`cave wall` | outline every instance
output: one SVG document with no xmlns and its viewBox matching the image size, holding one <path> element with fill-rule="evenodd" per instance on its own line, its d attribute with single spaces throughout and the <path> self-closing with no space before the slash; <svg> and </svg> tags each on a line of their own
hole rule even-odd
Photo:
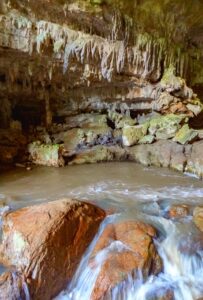
<svg viewBox="0 0 203 300">
<path fill-rule="evenodd" d="M 180 75 L 202 95 L 202 45 L 203 41 L 201 12 L 203 8 L 201 1 L 157 1 L 59 1 L 55 0 L 45 1 L 34 1 L 2 0 L 0 6 L 0 98 L 2 103 L 1 110 L 1 123 L 4 128 L 8 122 L 9 116 L 23 121 L 25 128 L 30 122 L 34 125 L 48 121 L 44 113 L 51 110 L 55 120 L 77 112 L 96 110 L 100 111 L 106 108 L 105 103 L 129 102 L 134 103 L 134 109 L 146 110 L 151 109 L 149 102 L 156 100 L 158 93 L 158 84 L 163 76 L 164 70 L 174 65 L 176 75 Z"/>
</svg>

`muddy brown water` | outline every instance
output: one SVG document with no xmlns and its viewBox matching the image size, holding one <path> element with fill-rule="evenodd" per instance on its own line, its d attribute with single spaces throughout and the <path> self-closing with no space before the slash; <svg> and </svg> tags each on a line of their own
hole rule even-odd
<svg viewBox="0 0 203 300">
<path fill-rule="evenodd" d="M 129 205 L 135 207 L 141 203 L 147 203 L 164 202 L 169 204 L 176 203 L 203 204 L 203 182 L 197 179 L 171 170 L 151 167 L 147 168 L 137 164 L 128 162 L 107 163 L 87 165 L 69 166 L 64 168 L 36 167 L 29 171 L 22 168 L 16 168 L 0 174 L 0 200 L 4 202 L 13 209 L 58 199 L 62 197 L 71 197 L 93 201 L 106 208 L 116 207 L 116 209 L 121 208 L 125 210 L 129 210 Z"/>
<path fill-rule="evenodd" d="M 14 210 L 22 207 L 67 197 L 75 198 L 83 200 L 89 200 L 104 208 L 118 213 L 120 219 L 140 219 L 153 225 L 157 228 L 160 238 L 156 243 L 165 266 L 163 275 L 155 279 L 151 287 L 150 282 L 142 283 L 139 289 L 133 292 L 133 296 L 122 289 L 117 289 L 115 299 L 147 299 L 147 293 L 152 293 L 152 286 L 158 289 L 172 285 L 175 292 L 175 300 L 197 299 L 203 295 L 203 247 L 199 243 L 195 245 L 194 240 L 198 240 L 200 233 L 192 222 L 192 208 L 198 205 L 203 205 L 203 182 L 193 177 L 163 168 L 147 168 L 137 164 L 128 162 L 70 166 L 63 168 L 36 167 L 29 171 L 19 168 L 0 173 L 0 201 Z M 176 220 L 168 220 L 167 211 L 172 204 L 188 204 L 191 208 L 191 214 L 184 218 Z M 79 277 L 72 285 L 72 289 L 68 288 L 65 292 L 65 298 L 61 297 L 58 299 L 80 299 L 77 295 L 85 292 L 78 287 Z M 176 252 L 176 261 L 172 259 L 167 251 Z M 182 254 L 180 249 L 188 249 L 186 253 Z M 89 286 L 84 289 L 91 291 L 91 287 Z M 140 298 L 141 293 L 145 293 L 143 298 Z M 134 287 L 134 281 L 130 286 Z M 127 295 L 122 298 L 121 294 Z M 72 292 L 77 289 L 77 293 Z M 89 299 L 87 295 L 84 299 Z"/>
</svg>

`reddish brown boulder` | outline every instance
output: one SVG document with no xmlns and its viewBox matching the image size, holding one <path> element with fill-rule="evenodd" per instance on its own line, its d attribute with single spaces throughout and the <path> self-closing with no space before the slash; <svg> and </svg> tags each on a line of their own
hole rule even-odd
<svg viewBox="0 0 203 300">
<path fill-rule="evenodd" d="M 108 291 L 127 278 L 127 276 L 132 274 L 136 269 L 140 269 L 143 273 L 146 276 L 152 273 L 156 274 L 161 271 L 161 261 L 158 255 L 152 239 L 156 233 L 153 227 L 149 225 L 133 221 L 125 221 L 121 223 L 108 225 L 99 239 L 93 251 L 92 257 L 90 265 L 94 263 L 94 258 L 98 252 L 107 247 L 111 241 L 119 241 L 125 246 L 119 251 L 114 250 L 109 252 L 104 262 L 103 262 L 92 293 L 91 300 L 100 300 Z"/>
<path fill-rule="evenodd" d="M 185 217 L 189 215 L 189 207 L 186 205 L 175 205 L 171 206 L 168 213 L 170 219 L 171 218 L 178 218 Z"/>
<path fill-rule="evenodd" d="M 21 209 L 15 212 L 8 213 L 4 218 L 3 229 L 3 237 L 2 250 L 4 263 L 14 266 L 16 270 L 22 274 L 28 286 L 31 298 L 36 300 L 38 299 L 42 300 L 50 299 L 63 289 L 71 278 L 84 252 L 96 233 L 99 225 L 105 216 L 105 212 L 91 204 L 68 199 L 63 199 L 56 201 Z M 0 295 L 4 291 L 0 291 Z"/>
</svg>

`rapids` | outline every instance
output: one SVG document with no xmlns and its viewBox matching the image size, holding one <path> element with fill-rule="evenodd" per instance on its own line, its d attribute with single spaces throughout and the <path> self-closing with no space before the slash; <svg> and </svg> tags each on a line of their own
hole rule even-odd
<svg viewBox="0 0 203 300">
<path fill-rule="evenodd" d="M 202 182 L 194 178 L 166 169 L 148 168 L 132 163 L 107 163 L 109 164 L 73 166 L 59 169 L 51 168 L 35 168 L 29 172 L 19 168 L 0 175 L 0 200 L 12 209 L 16 209 L 28 205 L 66 197 L 87 199 L 114 213 L 103 221 L 97 234 L 84 255 L 72 280 L 64 291 L 57 296 L 55 300 L 89 300 L 90 296 L 101 266 L 108 253 L 112 251 L 122 251 L 126 246 L 118 241 L 111 241 L 107 247 L 98 253 L 94 259 L 94 268 L 90 268 L 88 263 L 93 249 L 99 237 L 107 224 L 117 222 L 124 219 L 130 220 L 134 219 L 141 220 L 153 225 L 159 231 L 155 243 L 163 262 L 163 271 L 159 275 L 144 278 L 139 270 L 113 289 L 104 299 L 108 300 L 153 300 L 157 299 L 194 300 L 203 298 L 203 243 L 201 234 L 193 223 L 191 213 L 189 216 L 177 219 L 168 219 L 167 212 L 171 204 L 188 204 L 191 208 L 203 204 L 203 191 Z"/>
</svg>

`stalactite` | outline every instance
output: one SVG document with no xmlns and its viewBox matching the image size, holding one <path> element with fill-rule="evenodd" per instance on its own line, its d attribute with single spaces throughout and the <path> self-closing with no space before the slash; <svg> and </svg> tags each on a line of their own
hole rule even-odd
<svg viewBox="0 0 203 300">
<path fill-rule="evenodd" d="M 18 15 L 0 16 L 0 26 L 4 26 L 7 30 L 3 37 L 0 36 L 0 42 L 4 38 L 4 45 L 8 47 L 11 43 L 10 38 L 13 34 L 18 37 L 18 42 L 14 45 L 10 46 L 31 53 L 36 45 L 36 49 L 39 54 L 43 54 L 42 50 L 46 52 L 46 48 L 53 47 L 53 61 L 63 61 L 63 73 L 69 70 L 70 64 L 77 62 L 82 65 L 89 64 L 96 66 L 95 70 L 99 80 L 105 79 L 110 82 L 115 75 L 125 71 L 147 80 L 153 74 L 153 80 L 158 80 L 161 75 L 161 66 L 163 62 L 165 68 L 169 67 L 171 64 L 175 66 L 178 74 L 185 77 L 192 62 L 188 53 L 184 53 L 182 48 L 175 45 L 169 47 L 168 42 L 163 38 L 157 38 L 153 37 L 148 34 L 137 34 L 134 46 L 127 46 L 127 41 L 132 24 L 132 20 L 126 17 L 123 26 L 120 13 L 115 11 L 112 37 L 110 41 L 95 35 L 86 34 L 82 32 L 73 30 L 68 27 L 44 21 L 40 21 L 33 23 L 27 19 Z M 119 35 L 118 28 L 124 27 L 124 35 L 121 41 L 116 40 Z M 50 82 L 52 78 L 52 69 L 49 65 L 47 72 Z M 37 31 L 33 30 L 36 25 Z M 85 79 L 85 69 L 83 76 Z"/>
</svg>

